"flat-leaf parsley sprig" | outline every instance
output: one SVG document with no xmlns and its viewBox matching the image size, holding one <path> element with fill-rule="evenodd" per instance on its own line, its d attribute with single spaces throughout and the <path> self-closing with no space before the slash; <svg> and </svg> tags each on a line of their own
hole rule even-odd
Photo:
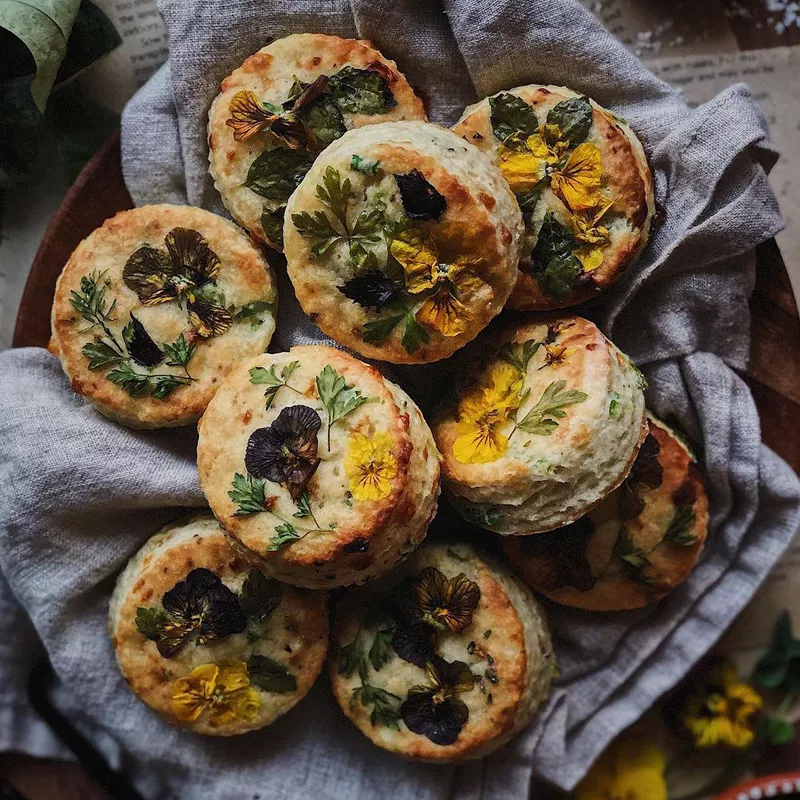
<svg viewBox="0 0 800 800">
<path fill-rule="evenodd" d="M 368 398 L 362 396 L 359 390 L 347 384 L 344 377 L 337 372 L 333 367 L 327 364 L 315 380 L 319 396 L 327 414 L 327 446 L 329 452 L 331 447 L 331 438 L 330 434 L 332 425 L 368 401 Z"/>
</svg>

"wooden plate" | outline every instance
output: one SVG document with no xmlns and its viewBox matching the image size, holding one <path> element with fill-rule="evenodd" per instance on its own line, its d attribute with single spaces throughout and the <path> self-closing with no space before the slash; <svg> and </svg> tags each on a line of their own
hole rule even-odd
<svg viewBox="0 0 800 800">
<path fill-rule="evenodd" d="M 800 471 L 800 322 L 790 283 L 777 245 L 772 241 L 759 248 L 756 287 L 751 301 L 752 319 L 752 343 L 750 368 L 744 377 L 750 386 L 760 413 L 764 441 L 790 463 L 794 469 Z M 36 255 L 24 292 L 17 320 L 13 342 L 14 346 L 46 346 L 50 336 L 50 313 L 56 279 L 73 250 L 84 237 L 118 211 L 133 207 L 123 180 L 120 159 L 120 136 L 116 132 L 92 158 L 69 191 L 47 230 Z"/>
</svg>

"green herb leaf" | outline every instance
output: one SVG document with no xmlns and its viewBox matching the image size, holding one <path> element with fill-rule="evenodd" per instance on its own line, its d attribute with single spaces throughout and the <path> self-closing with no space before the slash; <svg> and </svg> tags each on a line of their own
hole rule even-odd
<svg viewBox="0 0 800 800">
<path fill-rule="evenodd" d="M 364 158 L 358 154 L 354 154 L 351 159 L 351 168 L 364 174 L 371 175 L 376 174 L 379 165 L 379 161 L 371 159 Z"/>
<path fill-rule="evenodd" d="M 261 224 L 264 234 L 269 242 L 281 249 L 283 248 L 283 230 L 285 215 L 285 207 L 281 207 L 275 210 L 271 210 L 265 205 L 262 211 L 261 218 Z"/>
<path fill-rule="evenodd" d="M 533 212 L 535 209 L 543 192 L 538 183 L 536 186 L 526 192 L 515 195 L 522 212 Z"/>
<path fill-rule="evenodd" d="M 379 344 L 384 341 L 404 317 L 404 313 L 387 317 L 381 318 L 365 323 L 362 332 L 362 337 L 365 342 L 375 344 Z"/>
<path fill-rule="evenodd" d="M 758 725 L 758 732 L 762 740 L 769 746 L 780 746 L 785 745 L 793 741 L 795 737 L 795 726 L 788 720 L 784 717 L 780 716 L 763 715 L 759 720 Z"/>
<path fill-rule="evenodd" d="M 550 110 L 547 116 L 546 124 L 557 126 L 560 133 L 560 139 L 567 141 L 571 147 L 575 147 L 586 140 L 592 124 L 592 108 L 589 100 L 585 97 L 576 97 L 560 102 Z"/>
<path fill-rule="evenodd" d="M 89 361 L 88 365 L 90 369 L 97 369 L 116 364 L 123 360 L 123 356 L 119 354 L 116 350 L 104 341 L 95 341 L 85 344 L 82 348 L 82 353 Z"/>
<path fill-rule="evenodd" d="M 620 532 L 614 550 L 614 555 L 634 571 L 637 572 L 648 566 L 650 563 L 645 552 L 640 548 L 636 547 L 627 531 L 623 528 Z"/>
<path fill-rule="evenodd" d="M 690 531 L 696 520 L 695 512 L 692 505 L 682 505 L 677 507 L 664 535 L 664 541 L 668 542 L 674 545 L 687 547 L 697 544 L 697 536 Z"/>
<path fill-rule="evenodd" d="M 529 433 L 540 435 L 551 435 L 553 431 L 559 425 L 558 420 L 566 417 L 566 413 L 563 409 L 571 405 L 584 402 L 589 396 L 580 390 L 565 390 L 566 381 L 560 380 L 551 383 L 547 386 L 538 402 L 528 412 L 522 420 L 517 422 L 517 427 Z"/>
<path fill-rule="evenodd" d="M 255 385 L 266 385 L 264 395 L 266 399 L 266 409 L 270 408 L 279 389 L 287 385 L 289 379 L 293 373 L 299 366 L 300 362 L 296 361 L 292 361 L 282 367 L 280 377 L 275 373 L 275 365 L 270 365 L 269 369 L 262 367 L 254 367 L 249 370 L 250 382 Z"/>
<path fill-rule="evenodd" d="M 249 657 L 247 664 L 247 672 L 251 683 L 258 688 L 266 691 L 280 694 L 295 691 L 297 687 L 297 679 L 286 668 L 269 657 L 254 654 Z"/>
<path fill-rule="evenodd" d="M 339 651 L 338 668 L 339 674 L 349 677 L 358 669 L 363 657 L 363 653 L 360 647 L 357 634 L 355 639 L 350 643 L 341 647 Z"/>
<path fill-rule="evenodd" d="M 301 108 L 297 113 L 305 126 L 306 132 L 312 141 L 312 148 L 316 151 L 320 151 L 342 136 L 347 130 L 343 116 L 333 96 L 328 92 L 323 92 L 310 103 Z"/>
<path fill-rule="evenodd" d="M 553 256 L 547 262 L 544 269 L 536 274 L 536 280 L 543 291 L 558 301 L 563 300 L 573 289 L 577 279 L 583 272 L 582 264 L 576 256 L 572 255 L 565 256 Z"/>
<path fill-rule="evenodd" d="M 271 538 L 266 549 L 269 551 L 276 551 L 296 540 L 300 539 L 301 537 L 296 528 L 290 523 L 287 522 L 281 525 L 275 526 L 275 530 L 277 535 Z"/>
<path fill-rule="evenodd" d="M 570 230 L 559 222 L 551 211 L 545 215 L 532 256 L 534 275 L 543 291 L 558 300 L 562 300 L 573 288 L 577 279 L 584 272 L 581 263 L 572 253 L 578 248 L 578 244 Z"/>
<path fill-rule="evenodd" d="M 781 689 L 785 692 L 794 694 L 800 691 L 800 641 L 793 636 L 790 614 L 785 610 L 776 623 L 770 648 L 758 662 L 754 671 L 753 680 L 759 686 L 770 689 Z"/>
<path fill-rule="evenodd" d="M 377 630 L 368 654 L 369 660 L 374 670 L 379 671 L 390 659 L 393 653 L 392 642 L 395 629 L 394 623 L 388 623 Z"/>
<path fill-rule="evenodd" d="M 367 398 L 363 397 L 359 391 L 346 383 L 345 378 L 329 365 L 326 365 L 316 379 L 316 384 L 319 397 L 325 408 L 328 418 L 328 446 L 330 450 L 330 430 L 332 425 L 343 418 L 366 402 Z"/>
<path fill-rule="evenodd" d="M 260 623 L 267 619 L 280 604 L 282 594 L 280 582 L 267 578 L 257 569 L 252 569 L 245 580 L 239 596 L 239 601 L 243 612 L 250 620 Z"/>
<path fill-rule="evenodd" d="M 312 248 L 312 254 L 317 257 L 324 255 L 335 243 L 346 239 L 346 235 L 338 232 L 333 226 L 327 215 L 319 210 L 315 210 L 313 215 L 306 211 L 292 215 L 292 221 L 299 233 L 304 237 L 316 240 Z"/>
<path fill-rule="evenodd" d="M 534 340 L 528 340 L 521 343 L 507 343 L 501 346 L 498 354 L 501 359 L 521 372 L 526 372 L 529 362 L 542 344 Z"/>
<path fill-rule="evenodd" d="M 524 139 L 538 131 L 539 125 L 536 115 L 531 106 L 521 99 L 509 93 L 501 93 L 496 96 L 489 98 L 492 128 L 495 136 L 502 142 L 516 149 L 524 149 Z"/>
<path fill-rule="evenodd" d="M 230 499 L 238 506 L 234 516 L 244 516 L 271 510 L 271 505 L 265 497 L 265 480 L 236 473 L 232 483 L 233 489 L 227 492 Z"/>
<path fill-rule="evenodd" d="M 313 516 L 310 501 L 310 497 L 307 490 L 304 489 L 297 502 L 298 511 L 293 514 L 293 517 L 298 518 L 305 518 Z"/>
<path fill-rule="evenodd" d="M 136 627 L 141 634 L 150 640 L 157 641 L 164 626 L 168 622 L 168 618 L 164 610 L 159 607 L 138 607 L 135 620 Z"/>
<path fill-rule="evenodd" d="M 351 707 L 357 702 L 366 707 L 372 705 L 373 709 L 370 719 L 373 727 L 380 725 L 393 729 L 398 730 L 400 717 L 397 709 L 401 698 L 389 692 L 364 682 L 364 678 L 362 674 L 362 685 L 354 689 L 350 701 Z"/>
<path fill-rule="evenodd" d="M 352 189 L 352 185 L 348 177 L 342 180 L 340 172 L 332 166 L 328 166 L 323 177 L 323 183 L 317 186 L 316 191 L 317 198 L 328 207 L 343 227 L 347 229 L 346 213 Z"/>
<path fill-rule="evenodd" d="M 314 158 L 312 154 L 302 149 L 292 150 L 281 148 L 267 149 L 257 157 L 250 166 L 244 185 L 259 195 L 280 205 L 284 205 L 312 165 Z"/>
<path fill-rule="evenodd" d="M 390 109 L 396 106 L 397 102 L 385 78 L 376 71 L 345 66 L 336 73 L 330 76 L 329 86 L 340 110 L 346 113 L 372 115 L 385 113 Z"/>
<path fill-rule="evenodd" d="M 168 344 L 164 345 L 164 352 L 166 359 L 166 364 L 169 366 L 187 368 L 195 352 L 196 345 L 187 343 L 182 332 L 173 344 Z"/>
<path fill-rule="evenodd" d="M 163 399 L 170 395 L 176 389 L 180 386 L 186 384 L 179 377 L 170 375 L 150 376 L 149 382 L 151 389 L 151 393 L 154 398 Z"/>
<path fill-rule="evenodd" d="M 150 388 L 150 380 L 148 376 L 137 373 L 132 367 L 128 361 L 121 361 L 116 367 L 107 374 L 107 378 L 113 383 L 119 386 L 131 396 L 137 396 L 143 394 Z"/>
<path fill-rule="evenodd" d="M 628 359 L 631 368 L 636 376 L 638 388 L 642 391 L 646 391 L 648 387 L 648 382 L 644 374 L 638 366 L 630 359 Z"/>
<path fill-rule="evenodd" d="M 421 345 L 429 343 L 430 337 L 428 333 L 425 329 L 416 319 L 411 313 L 406 313 L 404 318 L 405 320 L 405 328 L 401 343 L 404 348 L 409 354 L 413 354 Z"/>
<path fill-rule="evenodd" d="M 619 393 L 613 392 L 609 403 L 608 414 L 613 419 L 617 419 L 620 417 L 622 408 Z"/>
</svg>

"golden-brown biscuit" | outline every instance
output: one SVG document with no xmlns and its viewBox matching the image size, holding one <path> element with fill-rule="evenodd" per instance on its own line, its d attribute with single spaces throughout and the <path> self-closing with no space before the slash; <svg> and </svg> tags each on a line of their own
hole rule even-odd
<svg viewBox="0 0 800 800">
<path fill-rule="evenodd" d="M 414 402 L 398 387 L 385 380 L 377 370 L 336 349 L 323 346 L 298 346 L 285 353 L 264 355 L 239 365 L 223 384 L 199 424 L 198 463 L 201 486 L 220 524 L 258 560 L 266 574 L 299 586 L 324 588 L 361 583 L 390 570 L 422 541 L 436 509 L 439 490 L 439 457 L 429 429 Z"/>
<path fill-rule="evenodd" d="M 52 350 L 59 357 L 73 389 L 106 415 L 133 428 L 154 428 L 184 425 L 196 421 L 228 371 L 238 359 L 264 352 L 275 328 L 277 294 L 271 272 L 258 249 L 234 224 L 206 211 L 188 206 L 154 205 L 121 212 L 103 224 L 78 245 L 58 278 L 52 312 Z"/>
<path fill-rule="evenodd" d="M 505 568 L 463 544 L 422 546 L 397 572 L 383 580 L 350 592 L 337 608 L 329 663 L 334 696 L 345 714 L 374 744 L 403 756 L 431 762 L 459 761 L 484 756 L 507 742 L 528 723 L 546 699 L 555 667 L 552 646 L 544 615 L 530 591 Z"/>
<path fill-rule="evenodd" d="M 708 529 L 708 501 L 701 472 L 692 454 L 666 425 L 650 416 L 650 431 L 627 478 L 617 490 L 587 515 L 564 528 L 528 537 L 503 537 L 502 547 L 512 567 L 531 588 L 562 604 L 589 610 L 604 611 L 634 609 L 660 599 L 688 576 L 701 554 Z"/>
<path fill-rule="evenodd" d="M 235 550 L 211 515 L 193 517 L 168 526 L 152 537 L 131 560 L 119 578 L 110 603 L 109 627 L 121 673 L 135 695 L 169 723 L 203 734 L 229 736 L 265 727 L 296 704 L 309 690 L 319 674 L 327 651 L 328 621 L 326 594 L 297 589 L 267 578 Z"/>
<path fill-rule="evenodd" d="M 574 305 L 588 300 L 615 281 L 629 266 L 647 242 L 654 207 L 652 175 L 641 143 L 626 122 L 588 98 L 564 87 L 529 85 L 502 92 L 468 107 L 452 130 L 490 155 L 503 171 L 523 210 L 525 230 L 519 280 L 508 307 L 524 310 L 550 310 Z"/>
<path fill-rule="evenodd" d="M 289 201 L 284 231 L 288 271 L 303 309 L 322 330 L 344 345 L 368 357 L 399 363 L 423 363 L 445 358 L 476 336 L 502 309 L 516 281 L 522 220 L 514 199 L 498 169 L 475 148 L 445 129 L 419 121 L 374 125 L 345 134 L 319 157 Z"/>
<path fill-rule="evenodd" d="M 618 486 L 628 473 L 647 431 L 641 373 L 591 322 L 578 316 L 517 323 L 492 333 L 465 356 L 459 384 L 437 414 L 432 429 L 443 460 L 443 481 L 452 505 L 469 521 L 502 534 L 524 535 L 551 530 L 579 518 Z"/>
<path fill-rule="evenodd" d="M 282 219 L 286 202 L 318 153 L 347 130 L 378 122 L 408 119 L 426 120 L 424 106 L 395 64 L 371 46 L 368 41 L 345 39 L 321 34 L 305 33 L 279 38 L 254 54 L 221 83 L 221 91 L 210 108 L 208 130 L 210 171 L 224 204 L 235 220 L 260 241 L 282 250 Z"/>
</svg>

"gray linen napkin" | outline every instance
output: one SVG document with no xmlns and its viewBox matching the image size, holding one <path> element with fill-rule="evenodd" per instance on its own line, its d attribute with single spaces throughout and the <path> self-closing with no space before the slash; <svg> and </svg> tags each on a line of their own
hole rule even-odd
<svg viewBox="0 0 800 800">
<path fill-rule="evenodd" d="M 283 798 L 313 797 L 486 798 L 525 796 L 533 774 L 571 788 L 610 740 L 685 675 L 748 601 L 799 526 L 800 486 L 792 470 L 760 443 L 759 421 L 750 393 L 734 371 L 745 366 L 749 343 L 747 299 L 754 279 L 753 247 L 778 231 L 782 223 L 764 172 L 775 161 L 763 118 L 745 86 L 738 85 L 691 113 L 676 92 L 654 77 L 573 0 L 445 0 L 443 7 L 429 0 L 327 2 L 231 0 L 223 6 L 195 0 L 160 0 L 170 36 L 170 61 L 130 103 L 123 116 L 123 168 L 135 202 L 187 202 L 223 211 L 206 171 L 205 114 L 222 78 L 270 37 L 306 30 L 369 38 L 397 63 L 429 100 L 432 120 L 450 125 L 466 103 L 495 91 L 530 82 L 565 84 L 589 94 L 629 120 L 644 142 L 656 176 L 657 199 L 666 216 L 639 262 L 591 312 L 609 335 L 640 363 L 650 379 L 649 406 L 683 425 L 702 451 L 711 494 L 712 530 L 702 563 L 687 582 L 654 609 L 600 616 L 549 606 L 562 677 L 538 720 L 498 754 L 459 769 L 406 763 L 372 746 L 337 711 L 324 678 L 298 707 L 267 730 L 231 741 L 214 741 L 174 731 L 152 715 L 129 694 L 116 669 L 105 629 L 106 608 L 115 575 L 141 543 L 180 508 L 202 505 L 194 464 L 193 431 L 131 432 L 106 421 L 72 395 L 55 359 L 37 349 L 0 354 L 0 569 L 43 643 L 65 688 L 59 699 L 116 764 L 124 765 L 148 797 Z M 273 350 L 323 338 L 298 308 L 288 281 L 280 275 L 281 316 Z M 424 401 L 430 396 L 430 370 L 411 368 L 398 373 L 406 388 Z M 14 666 L 0 662 L 0 678 Z"/>
</svg>

